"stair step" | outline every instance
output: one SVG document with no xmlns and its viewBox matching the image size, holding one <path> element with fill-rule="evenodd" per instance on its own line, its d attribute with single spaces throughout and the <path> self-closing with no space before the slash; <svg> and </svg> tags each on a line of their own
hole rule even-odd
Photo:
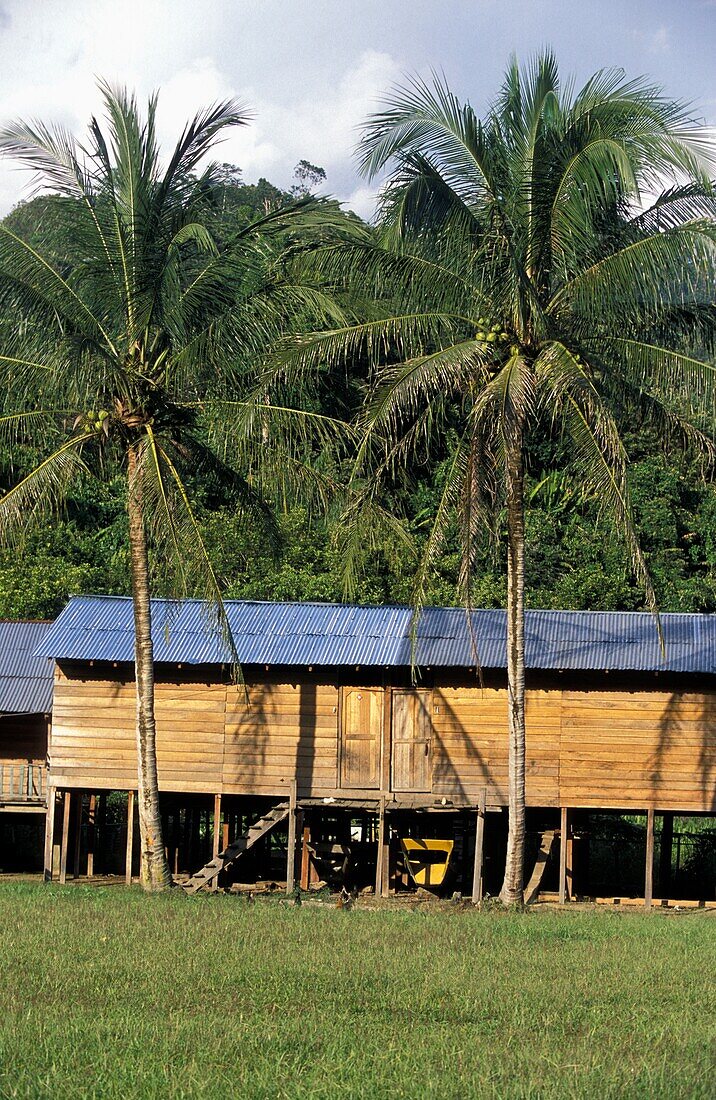
<svg viewBox="0 0 716 1100">
<path fill-rule="evenodd" d="M 251 825 L 243 836 L 237 839 L 190 878 L 180 885 L 189 893 L 194 893 L 218 877 L 222 870 L 231 865 L 235 860 L 288 815 L 291 804 L 286 802 L 277 805 Z"/>
</svg>

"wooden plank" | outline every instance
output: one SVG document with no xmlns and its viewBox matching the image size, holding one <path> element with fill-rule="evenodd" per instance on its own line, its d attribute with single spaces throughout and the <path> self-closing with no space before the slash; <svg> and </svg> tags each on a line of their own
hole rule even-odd
<svg viewBox="0 0 716 1100">
<path fill-rule="evenodd" d="M 66 789 L 63 794 L 63 812 L 60 857 L 59 882 L 64 885 L 66 880 L 68 845 L 72 792 Z"/>
<path fill-rule="evenodd" d="M 56 788 L 51 785 L 48 789 L 45 829 L 44 858 L 43 878 L 45 882 L 51 882 L 53 875 L 53 857 L 56 804 Z"/>
<path fill-rule="evenodd" d="M 483 788 L 478 805 L 476 817 L 475 849 L 474 856 L 473 874 L 472 903 L 476 905 L 481 903 L 483 895 L 484 836 L 485 811 L 487 791 Z"/>
<path fill-rule="evenodd" d="M 562 805 L 560 819 L 560 851 L 559 880 L 558 891 L 560 904 L 564 904 L 566 900 L 567 870 L 567 858 L 568 808 Z"/>
<path fill-rule="evenodd" d="M 654 845 L 654 809 L 650 808 L 647 812 L 646 841 L 645 893 L 644 908 L 649 910 L 652 906 L 653 892 Z"/>
<path fill-rule="evenodd" d="M 125 866 L 125 879 L 126 885 L 132 885 L 132 858 L 133 846 L 134 822 L 135 790 L 129 790 L 127 804 L 127 836 Z"/>
<path fill-rule="evenodd" d="M 555 830 L 546 830 L 541 835 L 540 847 L 532 874 L 524 892 L 524 903 L 529 904 L 539 896 L 539 890 L 546 866 L 554 844 L 555 836 Z"/>
<path fill-rule="evenodd" d="M 294 889 L 295 883 L 296 841 L 297 813 L 297 781 L 292 780 L 289 805 L 287 851 L 286 894 L 291 895 Z"/>
</svg>

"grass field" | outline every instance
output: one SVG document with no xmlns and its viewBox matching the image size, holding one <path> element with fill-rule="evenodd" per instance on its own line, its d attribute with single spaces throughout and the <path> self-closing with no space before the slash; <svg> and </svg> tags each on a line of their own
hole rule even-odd
<svg viewBox="0 0 716 1100">
<path fill-rule="evenodd" d="M 531 912 L 516 915 L 438 908 L 337 911 L 333 906 L 288 906 L 269 901 L 252 905 L 233 896 L 148 896 L 124 888 L 60 887 L 16 883 L 0 886 L 0 1094 L 4 1097 L 540 1097 L 713 1097 L 716 1068 L 716 918 L 700 913 Z"/>
</svg>

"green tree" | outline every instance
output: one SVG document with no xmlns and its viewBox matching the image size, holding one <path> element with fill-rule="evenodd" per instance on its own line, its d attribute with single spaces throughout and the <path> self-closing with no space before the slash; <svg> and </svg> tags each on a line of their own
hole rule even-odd
<svg viewBox="0 0 716 1100">
<path fill-rule="evenodd" d="M 364 437 L 355 484 L 373 470 L 363 495 L 369 501 L 396 472 L 414 469 L 441 450 L 448 465 L 412 596 L 418 610 L 424 603 L 428 574 L 440 561 L 447 539 L 457 524 L 461 553 L 459 592 L 470 610 L 480 530 L 494 531 L 504 507 L 507 533 L 507 652 L 509 756 L 509 833 L 502 901 L 521 904 L 525 823 L 525 456 L 530 439 L 546 428 L 563 437 L 582 487 L 619 528 L 649 607 L 657 605 L 634 523 L 627 476 L 628 459 L 616 421 L 627 409 L 644 408 L 662 429 L 685 437 L 711 460 L 711 413 L 716 370 L 691 347 L 713 347 L 713 289 L 716 272 L 715 209 L 709 175 L 715 149 L 684 108 L 642 81 L 627 82 L 619 71 L 599 71 L 579 92 L 561 84 L 555 59 L 546 51 L 524 71 L 511 62 L 501 92 L 483 121 L 438 78 L 430 86 L 417 79 L 394 91 L 365 127 L 360 147 L 361 168 L 371 179 L 391 166 L 384 188 L 381 235 L 323 248 L 314 259 L 324 276 L 382 300 L 384 308 L 369 320 L 320 334 L 283 354 L 278 370 L 311 368 L 366 353 L 376 366 L 376 377 L 362 419 Z M 658 190 L 660 195 L 643 210 L 644 196 Z M 445 440 L 453 432 L 457 441 L 445 456 Z M 363 538 L 355 508 L 354 537 Z"/>
<path fill-rule="evenodd" d="M 5 223 L 0 226 L 0 368 L 4 393 L 3 424 L 46 453 L 0 500 L 0 530 L 6 539 L 54 510 L 87 472 L 110 477 L 123 470 L 135 630 L 138 778 L 142 881 L 146 889 L 159 890 L 169 884 L 158 802 L 150 596 L 150 547 L 163 570 L 165 586 L 177 593 L 199 589 L 216 611 L 216 626 L 231 641 L 218 587 L 185 480 L 202 471 L 229 486 L 242 514 L 262 518 L 270 535 L 274 527 L 269 510 L 251 483 L 218 455 L 217 439 L 250 440 L 256 417 L 271 433 L 270 461 L 286 479 L 299 476 L 300 459 L 280 448 L 306 436 L 310 413 L 291 420 L 291 410 L 253 406 L 242 422 L 241 391 L 269 341 L 301 318 L 316 317 L 318 298 L 307 289 L 287 282 L 273 263 L 272 237 L 311 217 L 313 199 L 276 207 L 243 225 L 219 248 L 207 227 L 207 197 L 217 182 L 213 168 L 198 169 L 227 128 L 244 124 L 245 116 L 235 102 L 221 103 L 195 115 L 162 167 L 155 137 L 155 97 L 143 118 L 133 96 L 102 84 L 107 124 L 92 119 L 84 146 L 63 129 L 19 122 L 0 130 L 0 149 L 36 174 L 53 197 L 41 205 L 52 214 L 52 233 L 44 244 Z"/>
</svg>

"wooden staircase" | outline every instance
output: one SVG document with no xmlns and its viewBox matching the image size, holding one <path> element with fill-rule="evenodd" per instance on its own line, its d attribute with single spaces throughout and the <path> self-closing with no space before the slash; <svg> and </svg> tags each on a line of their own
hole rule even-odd
<svg viewBox="0 0 716 1100">
<path fill-rule="evenodd" d="M 269 812 L 254 822 L 245 834 L 229 845 L 216 857 L 211 860 L 200 870 L 181 885 L 187 893 L 194 894 L 202 888 L 211 884 L 221 872 L 234 863 L 243 853 L 247 851 L 278 824 L 288 817 L 290 806 L 289 802 L 282 802 L 271 808 Z"/>
</svg>

